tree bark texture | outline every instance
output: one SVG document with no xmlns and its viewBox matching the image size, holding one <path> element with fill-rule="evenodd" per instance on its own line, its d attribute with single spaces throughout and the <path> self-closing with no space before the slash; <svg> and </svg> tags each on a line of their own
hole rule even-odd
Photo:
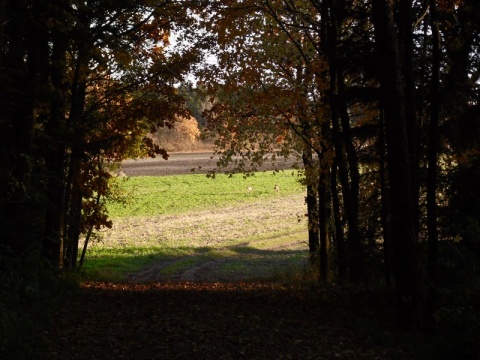
<svg viewBox="0 0 480 360">
<path fill-rule="evenodd" d="M 378 60 L 382 70 L 381 80 L 383 91 L 383 104 L 386 127 L 387 153 L 387 169 L 389 177 L 394 258 L 394 273 L 396 290 L 397 312 L 397 322 L 402 327 L 413 327 L 419 324 L 419 293 L 417 273 L 417 241 L 415 211 L 415 205 L 412 188 L 412 170 L 410 158 L 407 127 L 406 98 L 402 69 L 402 63 L 400 59 L 399 42 L 395 26 L 392 0 L 373 0 L 373 13 Z"/>
</svg>

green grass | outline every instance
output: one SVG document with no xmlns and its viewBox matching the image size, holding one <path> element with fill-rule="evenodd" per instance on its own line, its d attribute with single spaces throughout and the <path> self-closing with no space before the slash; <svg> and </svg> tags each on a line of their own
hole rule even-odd
<svg viewBox="0 0 480 360">
<path fill-rule="evenodd" d="M 264 271 L 265 262 L 298 262 L 305 254 L 305 224 L 297 220 L 298 214 L 289 213 L 272 219 L 268 213 L 259 220 L 260 216 L 248 217 L 248 210 L 240 219 L 232 218 L 216 220 L 194 217 L 203 211 L 224 209 L 235 214 L 251 207 L 262 206 L 273 204 L 278 207 L 294 195 L 296 204 L 303 206 L 303 190 L 295 173 L 289 172 L 261 172 L 245 179 L 242 175 L 230 177 L 221 175 L 213 179 L 198 174 L 155 177 L 133 177 L 121 183 L 122 191 L 128 195 L 126 204 L 114 203 L 107 205 L 114 224 L 114 229 L 102 232 L 102 241 L 92 244 L 89 248 L 83 270 L 89 279 L 120 281 L 125 279 L 126 274 L 135 272 L 159 261 L 171 263 L 161 269 L 162 274 L 168 275 L 183 271 L 196 264 L 217 259 L 239 259 L 238 263 L 226 262 L 224 271 L 239 271 L 253 274 Z M 280 249 L 294 243 L 293 251 L 285 252 Z M 267 250 L 279 246 L 279 252 Z M 281 188 L 279 192 L 274 191 L 275 184 Z M 254 189 L 247 193 L 247 187 Z M 233 232 L 224 230 L 231 227 Z"/>
<path fill-rule="evenodd" d="M 245 178 L 240 174 L 229 177 L 225 175 L 218 175 L 214 178 L 208 178 L 204 175 L 196 174 L 175 176 L 141 177 L 128 178 L 123 184 L 123 190 L 127 197 L 127 204 L 113 203 L 108 206 L 111 218 L 134 216 L 151 216 L 169 214 L 176 214 L 196 209 L 229 205 L 264 199 L 274 196 L 284 196 L 298 193 L 302 188 L 298 181 L 298 177 L 295 171 L 287 171 L 279 173 L 259 172 L 252 176 Z M 276 193 L 274 189 L 275 184 L 280 187 L 280 192 Z M 254 188 L 251 192 L 247 192 L 248 187 Z"/>
</svg>

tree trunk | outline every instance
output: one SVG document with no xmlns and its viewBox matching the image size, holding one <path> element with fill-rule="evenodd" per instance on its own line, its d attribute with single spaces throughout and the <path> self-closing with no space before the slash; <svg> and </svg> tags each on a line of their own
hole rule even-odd
<svg viewBox="0 0 480 360">
<path fill-rule="evenodd" d="M 30 17 L 28 6 L 32 5 L 23 0 L 4 3 L 4 15 L 8 20 L 0 26 L 5 27 L 5 36 L 8 40 L 5 44 L 7 54 L 0 65 L 2 77 L 0 83 L 2 87 L 0 93 L 2 97 L 2 129 L 1 170 L 2 174 L 0 179 L 1 223 L 0 242 L 6 246 L 17 255 L 21 255 L 29 248 L 38 246 L 41 239 L 38 229 L 43 227 L 42 218 L 43 207 L 41 203 L 43 189 L 39 180 L 39 175 L 35 168 L 38 166 L 37 155 L 34 150 L 35 128 L 35 120 L 38 115 L 34 106 L 41 106 L 35 102 L 35 95 L 45 76 L 47 69 L 44 63 L 46 53 L 42 50 L 49 44 L 43 26 L 39 32 L 31 25 L 37 22 Z"/>
<path fill-rule="evenodd" d="M 330 180 L 330 161 L 328 157 L 329 150 L 326 146 L 319 155 L 320 159 L 319 158 L 320 166 L 319 164 L 318 198 L 318 222 L 320 242 L 319 261 L 320 280 L 324 281 L 328 281 L 329 273 L 330 230 L 331 205 L 330 192 L 329 194 L 330 188 L 329 184 Z"/>
<path fill-rule="evenodd" d="M 310 148 L 306 148 L 303 152 L 302 157 L 305 170 L 307 184 L 306 187 L 307 188 L 305 200 L 307 206 L 308 228 L 308 232 L 310 261 L 315 262 L 320 242 L 319 238 L 318 223 L 317 221 L 318 217 L 318 211 L 317 192 L 314 185 L 316 182 L 316 175 L 315 175 L 312 152 Z"/>
<path fill-rule="evenodd" d="M 404 91 L 402 68 L 399 51 L 399 44 L 395 28 L 392 0 L 373 0 L 373 15 L 378 58 L 382 73 L 381 80 L 383 91 L 383 103 L 385 115 L 387 144 L 387 161 L 390 190 L 392 227 L 394 254 L 394 265 L 397 307 L 397 320 L 399 325 L 406 328 L 413 327 L 419 324 L 419 294 L 417 274 L 417 259 L 416 248 L 417 244 L 416 221 L 414 217 L 415 205 L 412 192 L 412 179 L 406 116 L 406 97 Z"/>
<path fill-rule="evenodd" d="M 66 73 L 66 62 L 65 58 L 66 48 L 66 43 L 65 34 L 55 32 L 52 41 L 53 43 L 51 73 L 53 88 L 56 90 L 52 92 L 50 118 L 45 127 L 45 131 L 50 140 L 48 146 L 48 150 L 45 157 L 45 165 L 48 177 L 47 186 L 47 200 L 46 231 L 44 239 L 43 248 L 44 257 L 49 261 L 52 267 L 57 268 L 60 266 L 60 256 L 63 233 L 64 198 L 65 180 L 65 121 L 66 107 L 65 94 L 66 92 L 64 74 Z"/>
<path fill-rule="evenodd" d="M 66 237 L 64 241 L 65 246 L 64 255 L 65 255 L 64 266 L 71 269 L 76 267 L 79 248 L 80 231 L 82 211 L 82 201 L 83 199 L 79 181 L 81 173 L 80 162 L 81 158 L 79 150 L 74 148 L 71 155 L 69 167 L 69 191 L 67 191 L 68 197 L 66 213 Z"/>
<path fill-rule="evenodd" d="M 399 41 L 399 46 L 401 54 L 401 61 L 403 65 L 404 90 L 405 98 L 405 107 L 406 127 L 408 142 L 408 148 L 411 168 L 412 194 L 414 203 L 413 216 L 416 221 L 415 227 L 415 231 L 418 235 L 419 229 L 419 194 L 420 192 L 418 174 L 419 162 L 420 146 L 418 134 L 419 132 L 417 119 L 416 98 L 416 91 L 414 75 L 413 52 L 414 52 L 413 29 L 412 0 L 401 0 L 399 6 L 399 20 L 397 21 L 400 34 Z"/>
<path fill-rule="evenodd" d="M 392 278 L 394 272 L 393 265 L 393 251 L 392 236 L 391 213 L 391 206 L 389 197 L 387 173 L 386 168 L 385 128 L 383 111 L 380 113 L 380 123 L 378 141 L 379 163 L 379 172 L 381 191 L 381 202 L 382 206 L 381 213 L 381 219 L 383 231 L 384 268 L 385 270 L 385 280 L 388 287 L 390 287 Z"/>
<path fill-rule="evenodd" d="M 345 210 L 348 221 L 348 238 L 350 271 L 350 277 L 354 282 L 364 279 L 365 275 L 365 266 L 364 255 L 359 226 L 359 198 L 360 178 L 357 153 L 355 149 L 351 132 L 350 118 L 345 100 L 345 81 L 342 73 L 338 73 L 338 82 L 337 86 L 338 90 L 338 100 L 337 104 L 341 122 L 343 139 L 342 144 L 344 145 L 347 158 L 349 181 L 347 185 L 349 194 L 348 199 L 345 203 Z"/>
<path fill-rule="evenodd" d="M 68 176 L 66 184 L 65 198 L 64 203 L 67 222 L 65 225 L 66 233 L 66 238 L 64 238 L 64 254 L 65 266 L 69 268 L 75 268 L 77 261 L 80 232 L 81 215 L 82 207 L 82 193 L 79 181 L 81 176 L 82 146 L 84 140 L 82 134 L 76 134 L 75 141 L 77 142 L 72 147 L 69 162 Z M 84 108 L 86 96 L 86 85 L 88 70 L 88 61 L 86 55 L 86 51 L 81 48 L 77 54 L 75 73 L 72 85 L 72 90 L 70 109 L 70 114 L 68 123 L 71 129 L 81 129 L 81 123 L 84 119 Z"/>
<path fill-rule="evenodd" d="M 2 107 L 0 126 L 0 233 L 0 243 L 18 255 L 23 251 L 17 230 L 16 222 L 21 219 L 21 214 L 14 211 L 13 204 L 20 201 L 16 196 L 12 184 L 19 184 L 19 179 L 14 178 L 15 157 L 18 156 L 19 149 L 15 136 L 21 135 L 15 131 L 22 119 L 16 116 L 17 109 L 22 107 L 21 102 L 25 95 L 26 74 L 24 66 L 24 61 L 26 54 L 26 45 L 24 39 L 25 32 L 26 8 L 24 1 L 12 2 L 2 3 L 2 13 L 4 22 L 2 22 L 2 43 L 5 48 L 1 53 L 5 53 L 0 64 L 0 99 Z M 9 27 L 4 26 L 7 19 Z"/>
<path fill-rule="evenodd" d="M 335 230 L 335 234 L 334 238 L 335 242 L 336 257 L 338 269 L 338 275 L 340 279 L 347 279 L 348 273 L 348 262 L 347 255 L 343 222 L 341 218 L 340 206 L 340 202 L 338 193 L 337 180 L 337 165 L 334 161 L 331 172 L 331 178 L 330 182 L 331 188 L 332 206 L 333 218 Z"/>
<path fill-rule="evenodd" d="M 436 307 L 436 289 L 438 281 L 438 240 L 437 217 L 437 184 L 438 168 L 439 126 L 440 98 L 440 62 L 441 50 L 436 3 L 436 0 L 429 0 L 430 8 L 430 24 L 432 35 L 432 68 L 431 91 L 431 104 L 429 134 L 428 160 L 427 183 L 427 219 L 428 241 L 428 249 L 427 270 L 429 283 L 427 291 L 426 308 L 427 324 L 433 324 L 433 317 Z"/>
<path fill-rule="evenodd" d="M 338 166 L 338 173 L 342 190 L 345 212 L 348 224 L 347 237 L 349 274 L 351 281 L 357 282 L 364 278 L 363 254 L 358 221 L 358 193 L 359 185 L 358 166 L 350 132 L 350 127 L 347 106 L 344 101 L 343 93 L 344 89 L 344 83 L 342 71 L 339 65 L 337 50 L 337 41 L 340 21 L 337 17 L 338 3 L 333 0 L 329 2 L 329 11 L 325 13 L 329 15 L 329 26 L 326 33 L 326 49 L 328 58 L 330 82 L 329 92 L 333 140 L 335 152 L 335 159 Z M 342 130 L 341 121 L 343 126 Z"/>
</svg>

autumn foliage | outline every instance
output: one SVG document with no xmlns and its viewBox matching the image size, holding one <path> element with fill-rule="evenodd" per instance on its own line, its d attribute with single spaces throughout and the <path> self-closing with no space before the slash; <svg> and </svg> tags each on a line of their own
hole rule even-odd
<svg viewBox="0 0 480 360">
<path fill-rule="evenodd" d="M 153 135 L 154 142 L 165 149 L 170 152 L 181 151 L 194 151 L 200 148 L 201 150 L 200 137 L 201 133 L 197 119 L 193 117 L 187 118 L 181 118 L 175 119 L 175 125 L 170 128 L 166 127 L 158 129 Z"/>
</svg>

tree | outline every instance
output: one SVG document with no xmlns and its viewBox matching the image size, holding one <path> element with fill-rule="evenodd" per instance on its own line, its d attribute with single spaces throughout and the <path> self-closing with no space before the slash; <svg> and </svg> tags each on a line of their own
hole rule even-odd
<svg viewBox="0 0 480 360">
<path fill-rule="evenodd" d="M 195 45 L 182 52 L 175 51 L 165 52 L 170 32 L 173 28 L 192 27 L 195 22 L 190 9 L 184 8 L 181 4 L 164 1 L 119 2 L 71 1 L 26 1 L 2 3 L 1 59 L 2 97 L 3 114 L 0 125 L 2 129 L 1 162 L 2 166 L 0 204 L 3 224 L 0 238 L 2 244 L 20 254 L 28 248 L 42 246 L 44 255 L 54 268 L 58 266 L 62 241 L 65 266 L 75 267 L 78 256 L 79 237 L 96 221 L 95 226 L 109 225 L 98 197 L 105 196 L 109 176 L 108 167 L 133 154 L 153 155 L 157 153 L 167 156 L 166 152 L 145 136 L 153 128 L 172 125 L 177 115 L 188 114 L 183 98 L 174 87 L 201 54 Z"/>
<path fill-rule="evenodd" d="M 312 259 L 316 258 L 319 251 L 322 278 L 327 278 L 330 229 L 329 173 L 333 158 L 330 146 L 327 107 L 323 105 L 320 96 L 326 84 L 318 74 L 317 68 L 321 68 L 323 60 L 317 56 L 311 43 L 304 43 L 304 34 L 300 31 L 282 31 L 279 25 L 279 16 L 271 6 L 265 10 L 255 6 L 245 7 L 241 4 L 227 9 L 213 21 L 209 20 L 212 30 L 218 33 L 225 51 L 219 57 L 220 67 L 224 69 L 231 65 L 233 74 L 226 73 L 217 88 L 221 87 L 221 95 L 217 93 L 218 105 L 213 107 L 209 113 L 210 129 L 222 135 L 217 143 L 220 149 L 225 149 L 225 164 L 233 153 L 241 154 L 254 163 L 263 161 L 265 156 L 285 156 L 292 152 L 302 159 L 305 168 L 309 225 L 309 247 Z M 233 16 L 243 18 L 244 22 L 255 26 L 258 33 L 245 42 L 240 40 L 252 28 L 239 29 L 225 28 L 225 22 Z M 213 77 L 207 78 L 211 82 L 219 79 L 218 70 Z M 236 170 L 242 170 L 245 163 L 241 162 Z M 232 123 L 232 127 L 221 123 L 225 120 Z M 253 62 L 256 66 L 246 65 Z"/>
<path fill-rule="evenodd" d="M 200 131 L 196 117 L 192 117 L 188 118 L 180 118 L 175 121 L 174 127 L 170 128 L 159 128 L 156 133 L 152 135 L 154 142 L 164 147 L 168 151 L 179 151 L 194 150 L 195 143 L 196 143 L 200 136 Z"/>
<path fill-rule="evenodd" d="M 427 321 L 431 323 L 433 319 L 436 303 L 438 280 L 438 224 L 437 205 L 438 171 L 439 133 L 440 101 L 440 82 L 441 60 L 441 46 L 438 15 L 436 1 L 429 1 L 430 11 L 430 24 L 432 35 L 432 68 L 431 91 L 431 103 L 429 133 L 428 156 L 427 191 L 427 219 L 428 241 L 428 272 L 429 288 L 427 292 L 427 299 L 426 312 L 428 317 Z"/>
<path fill-rule="evenodd" d="M 322 273 L 326 272 L 330 238 L 334 235 L 333 228 L 337 231 L 335 238 L 342 242 L 344 228 L 340 223 L 332 227 L 332 191 L 337 191 L 337 186 L 330 186 L 331 168 L 335 161 L 338 171 L 335 181 L 340 179 L 343 205 L 337 209 L 345 212 L 348 225 L 347 236 L 348 250 L 341 244 L 336 250 L 339 264 L 347 264 L 350 279 L 355 281 L 364 277 L 365 272 L 363 262 L 361 232 L 359 228 L 359 200 L 360 178 L 357 154 L 352 134 L 350 114 L 354 102 L 347 94 L 349 86 L 365 86 L 366 83 L 346 85 L 345 70 L 341 64 L 346 64 L 351 52 L 339 52 L 339 37 L 346 43 L 358 34 L 352 35 L 351 27 L 343 26 L 353 20 L 340 5 L 328 2 L 314 2 L 267 1 L 261 4 L 230 2 L 213 17 L 216 21 L 209 20 L 210 30 L 217 33 L 221 49 L 225 49 L 220 56 L 221 70 L 217 69 L 214 76 L 205 80 L 229 79 L 222 90 L 232 92 L 232 82 L 236 82 L 235 93 L 243 91 L 242 100 L 235 105 L 237 110 L 243 106 L 249 107 L 250 114 L 261 114 L 285 121 L 286 127 L 303 147 L 304 166 L 311 167 L 310 152 L 318 158 L 317 170 L 306 169 L 307 199 L 310 226 L 309 241 L 312 254 L 317 251 L 315 244 L 315 232 L 319 232 Z M 249 24 L 247 29 L 231 28 L 230 24 L 239 22 Z M 224 99 L 228 102 L 239 100 L 237 96 Z M 266 99 L 258 97 L 262 92 L 268 94 Z M 265 130 L 262 136 L 271 129 L 262 124 Z M 315 193 L 308 187 L 315 184 Z M 256 34 L 251 36 L 251 29 L 256 29 Z M 255 109 L 251 110 L 251 103 L 256 103 Z M 243 20 L 233 22 L 232 17 Z M 250 37 L 245 42 L 241 37 Z M 227 147 L 232 150 L 231 142 Z M 318 202 L 318 208 L 312 205 Z M 348 254 L 348 261 L 343 260 Z M 340 216 L 335 217 L 340 222 Z"/>
<path fill-rule="evenodd" d="M 383 109 L 385 114 L 387 145 L 387 159 L 390 189 L 394 259 L 394 272 L 397 302 L 397 320 L 401 326 L 409 327 L 418 324 L 420 307 L 419 297 L 416 249 L 417 243 L 415 211 L 415 205 L 412 184 L 412 170 L 407 127 L 407 99 L 402 69 L 407 65 L 400 60 L 400 46 L 395 23 L 392 2 L 387 0 L 373 0 L 373 9 L 378 57 L 378 63 L 381 68 L 380 77 L 383 89 Z M 403 24 L 404 28 L 408 28 L 409 24 Z"/>
</svg>

